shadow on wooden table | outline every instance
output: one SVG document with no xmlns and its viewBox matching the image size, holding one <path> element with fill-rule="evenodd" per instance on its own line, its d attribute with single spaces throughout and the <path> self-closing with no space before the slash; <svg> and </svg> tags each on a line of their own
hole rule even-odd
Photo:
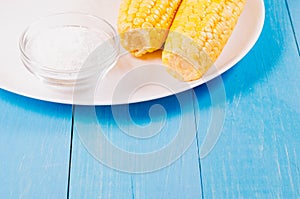
<svg viewBox="0 0 300 199">
<path fill-rule="evenodd" d="M 0 90 L 0 96 L 1 96 L 0 100 L 4 103 L 11 105 L 9 106 L 17 107 L 20 109 L 38 113 L 44 115 L 49 115 L 47 116 L 55 115 L 55 117 L 62 118 L 66 118 L 68 114 L 70 113 L 64 110 L 69 110 L 71 107 L 71 105 L 67 105 L 49 102 L 38 100 L 12 93 L 8 91 L 1 89 Z M 61 114 L 57 114 L 60 110 Z"/>
</svg>

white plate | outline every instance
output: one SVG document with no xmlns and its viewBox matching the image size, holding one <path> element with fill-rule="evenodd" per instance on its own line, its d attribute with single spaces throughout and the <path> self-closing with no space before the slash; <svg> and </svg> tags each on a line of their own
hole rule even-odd
<svg viewBox="0 0 300 199">
<path fill-rule="evenodd" d="M 230 39 L 215 64 L 216 70 L 212 70 L 203 78 L 187 84 L 183 84 L 171 78 L 165 71 L 161 71 L 159 67 L 142 67 L 140 71 L 138 65 L 153 65 L 160 62 L 159 56 L 152 55 L 143 60 L 137 60 L 128 55 L 121 59 L 121 63 L 116 65 L 104 78 L 102 83 L 93 92 L 93 99 L 84 99 L 87 95 L 76 91 L 76 98 L 71 90 L 62 89 L 47 85 L 28 72 L 20 61 L 20 57 L 18 45 L 20 35 L 27 26 L 34 21 L 43 16 L 56 13 L 72 11 L 89 13 L 106 19 L 115 26 L 117 17 L 120 0 L 110 1 L 104 0 L 100 1 L 92 0 L 68 0 L 64 1 L 56 0 L 50 0 L 46 1 L 34 0 L 21 1 L 17 0 L 2 0 L 0 10 L 0 26 L 1 30 L 0 37 L 1 68 L 0 73 L 0 88 L 25 96 L 37 99 L 54 102 L 70 104 L 88 104 L 105 105 L 121 103 L 128 103 L 139 102 L 167 96 L 202 84 L 214 78 L 228 70 L 244 57 L 254 45 L 260 34 L 263 26 L 265 13 L 263 0 L 248 0 L 244 11 Z"/>
</svg>

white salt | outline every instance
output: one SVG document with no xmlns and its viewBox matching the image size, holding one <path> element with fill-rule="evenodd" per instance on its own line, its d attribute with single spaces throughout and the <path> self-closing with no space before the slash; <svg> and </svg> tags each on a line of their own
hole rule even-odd
<svg viewBox="0 0 300 199">
<path fill-rule="evenodd" d="M 36 34 L 35 37 L 28 42 L 26 48 L 27 53 L 31 59 L 37 62 L 42 66 L 57 70 L 77 70 L 81 68 L 85 61 L 92 52 L 101 44 L 106 43 L 104 47 L 103 52 L 104 53 L 101 57 L 103 58 L 112 52 L 112 46 L 107 42 L 108 36 L 98 32 L 82 27 L 63 26 L 59 27 L 45 29 Z"/>
</svg>

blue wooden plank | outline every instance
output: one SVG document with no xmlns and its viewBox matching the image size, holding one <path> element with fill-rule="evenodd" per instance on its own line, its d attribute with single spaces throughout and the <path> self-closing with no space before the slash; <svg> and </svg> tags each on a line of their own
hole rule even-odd
<svg viewBox="0 0 300 199">
<path fill-rule="evenodd" d="M 71 106 L 43 102 L 23 97 L 1 90 L 0 91 L 0 159 L 0 192 L 1 198 L 65 198 L 67 194 L 69 160 L 72 110 Z"/>
<path fill-rule="evenodd" d="M 298 50 L 299 56 L 300 54 L 300 19 L 300 2 L 297 0 L 286 0 L 287 6 L 289 13 L 290 19 L 292 24 L 293 32 L 295 37 L 296 43 Z"/>
<path fill-rule="evenodd" d="M 160 104 L 164 108 L 167 115 L 166 123 L 164 125 L 164 129 L 161 130 L 156 138 L 153 138 L 151 143 L 149 143 L 150 147 L 145 144 L 136 147 L 136 151 L 142 151 L 146 148 L 151 151 L 154 149 L 158 150 L 162 150 L 163 147 L 168 147 L 172 145 L 172 140 L 179 139 L 179 143 L 173 146 L 172 151 L 176 151 L 176 148 L 180 148 L 187 141 L 191 138 L 192 143 L 186 151 L 182 150 L 181 152 L 182 156 L 177 161 L 171 162 L 170 166 L 161 169 L 154 172 L 135 175 L 133 179 L 134 194 L 135 198 L 142 199 L 155 198 L 159 199 L 168 198 L 172 199 L 179 198 L 202 198 L 201 178 L 197 143 L 195 138 L 196 132 L 193 98 L 194 96 L 192 91 L 189 91 L 176 96 L 181 99 L 177 101 L 176 97 L 170 97 L 152 102 L 152 106 L 156 103 Z M 159 161 L 162 159 L 171 159 L 172 152 L 159 158 L 155 161 Z M 178 138 L 181 130 L 184 132 L 184 138 Z M 142 111 L 145 114 L 148 109 L 147 105 Z M 152 123 L 151 125 L 156 125 L 158 124 Z M 140 110 L 138 106 L 136 110 Z"/>
<path fill-rule="evenodd" d="M 189 149 L 183 155 L 180 159 L 168 167 L 155 172 L 135 175 L 133 179 L 134 194 L 134 198 L 143 199 L 150 199 L 154 198 L 161 199 L 167 198 L 171 199 L 184 198 L 195 198 L 199 199 L 202 198 L 202 192 L 200 176 L 198 157 L 195 153 L 197 150 L 197 145 L 195 140 Z"/>
<path fill-rule="evenodd" d="M 70 198 L 104 198 L 102 199 L 111 198 L 132 198 L 131 180 L 131 176 L 127 174 L 116 171 L 103 165 L 91 156 L 87 151 L 84 146 L 81 142 L 76 131 L 75 130 L 73 140 L 71 168 L 70 179 L 70 185 L 69 194 Z"/>
<path fill-rule="evenodd" d="M 95 126 L 100 125 L 104 128 L 103 132 L 110 137 L 113 137 L 115 142 L 126 144 L 126 140 L 124 140 L 120 137 L 116 136 L 118 133 L 118 128 L 114 126 L 110 108 L 109 106 L 100 106 L 95 109 L 101 116 L 101 120 L 95 125 L 93 115 L 91 116 L 88 112 L 82 116 L 82 112 L 86 109 L 90 110 L 90 107 L 82 107 L 76 106 L 74 112 L 74 126 L 75 126 L 73 139 L 70 180 L 70 198 L 122 198 L 132 198 L 132 190 L 131 175 L 114 170 L 102 164 L 89 153 L 85 144 L 81 141 L 80 136 L 84 136 L 84 133 L 88 133 L 95 132 Z M 96 140 L 96 137 L 90 136 L 90 140 Z M 93 107 L 91 107 L 94 111 Z"/>
<path fill-rule="evenodd" d="M 266 0 L 266 17 L 265 26 L 260 39 L 252 51 L 236 66 L 222 76 L 226 90 L 225 111 L 226 116 L 221 136 L 211 152 L 201 160 L 201 166 L 204 197 L 209 198 L 300 198 L 300 192 L 300 149 L 299 145 L 300 141 L 300 105 L 300 89 L 298 81 L 300 77 L 300 62 L 286 8 L 283 0 Z M 208 90 L 204 85 L 196 89 L 197 97 L 201 102 L 198 115 L 202 116 L 201 124 L 208 124 L 211 113 L 215 106 L 211 101 Z M 198 142 L 201 146 L 206 134 L 204 127 L 199 126 Z M 218 89 L 223 84 L 215 84 Z"/>
<path fill-rule="evenodd" d="M 128 107 L 131 114 L 130 116 L 126 114 L 126 105 L 107 107 L 97 107 L 96 110 L 98 124 L 89 119 L 92 115 L 89 113 L 88 108 L 76 106 L 75 113 L 75 126 L 77 130 L 82 130 L 85 132 L 79 132 L 80 137 L 87 135 L 87 139 L 80 139 L 79 135 L 74 137 L 73 145 L 70 194 L 71 198 L 77 197 L 96 198 L 94 197 L 107 198 L 175 198 L 181 197 L 196 198 L 201 198 L 202 194 L 201 189 L 198 153 L 195 136 L 195 119 L 191 92 L 180 95 L 184 102 L 181 108 L 175 97 L 171 97 L 155 101 L 133 104 Z M 102 132 L 109 141 L 119 148 L 132 154 L 142 154 L 146 161 L 141 161 L 138 159 L 133 159 L 127 154 L 121 157 L 111 151 L 106 146 L 101 148 L 101 144 L 92 142 L 100 137 L 90 132 L 95 131 L 95 125 L 101 125 Z M 117 165 L 113 165 L 115 170 L 102 165 L 104 164 L 108 165 L 110 160 L 105 160 L 101 159 L 102 164 L 96 161 L 84 148 L 82 141 L 86 144 L 88 142 L 90 147 L 94 144 L 92 148 L 87 147 L 90 153 L 96 147 L 108 154 L 113 159 L 117 157 Z M 188 139 L 176 140 L 182 143 L 187 143 L 186 147 L 181 148 L 180 144 L 171 145 L 174 154 L 168 153 L 156 156 L 149 162 L 147 158 L 151 153 L 168 147 L 171 141 L 177 139 L 179 127 L 182 127 L 183 133 Z M 173 156 L 179 148 L 179 155 L 184 154 L 179 160 L 173 159 Z M 94 150 L 95 154 L 99 159 L 99 151 Z M 85 125 L 83 128 L 79 125 Z M 184 121 L 181 125 L 180 121 Z"/>
</svg>

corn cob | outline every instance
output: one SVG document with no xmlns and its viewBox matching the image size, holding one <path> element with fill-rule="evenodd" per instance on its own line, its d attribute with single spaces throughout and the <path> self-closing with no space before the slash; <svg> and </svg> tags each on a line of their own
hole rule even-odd
<svg viewBox="0 0 300 199">
<path fill-rule="evenodd" d="M 166 38 L 170 27 L 177 10 L 182 0 L 122 0 L 119 11 L 118 20 L 118 31 L 120 35 L 121 43 L 124 48 L 136 56 L 140 56 L 148 52 L 152 52 L 161 48 Z"/>
<path fill-rule="evenodd" d="M 245 5 L 246 0 L 183 0 L 174 19 L 168 35 L 162 57 L 163 64 L 168 66 L 171 73 L 176 77 L 184 81 L 189 81 L 201 78 L 206 71 L 211 67 L 221 53 L 231 34 Z"/>
</svg>

